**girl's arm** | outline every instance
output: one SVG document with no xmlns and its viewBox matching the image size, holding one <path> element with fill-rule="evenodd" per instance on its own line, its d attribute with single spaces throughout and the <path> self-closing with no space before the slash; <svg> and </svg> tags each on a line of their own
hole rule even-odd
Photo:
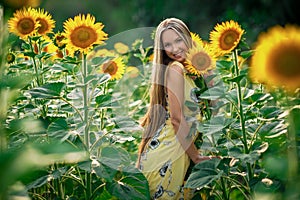
<svg viewBox="0 0 300 200">
<path fill-rule="evenodd" d="M 185 119 L 183 111 L 185 98 L 184 97 L 184 92 L 185 94 L 184 87 L 184 82 L 183 67 L 181 63 L 175 62 L 169 66 L 167 70 L 166 79 L 166 83 L 168 94 L 170 116 L 171 122 L 175 130 L 176 135 L 183 148 L 187 154 L 194 163 L 198 163 L 202 161 L 207 159 L 200 155 L 195 145 L 194 146 L 193 138 L 188 136 L 190 129 L 190 127 Z"/>
</svg>

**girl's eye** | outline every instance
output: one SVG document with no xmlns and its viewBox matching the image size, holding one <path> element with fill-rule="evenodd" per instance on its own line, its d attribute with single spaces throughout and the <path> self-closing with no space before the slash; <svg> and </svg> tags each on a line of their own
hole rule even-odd
<svg viewBox="0 0 300 200">
<path fill-rule="evenodd" d="M 170 47 L 170 45 L 171 44 L 167 43 L 165 44 L 164 45 L 165 49 L 166 48 Z"/>
<path fill-rule="evenodd" d="M 183 39 L 181 38 L 179 38 L 175 40 L 177 41 L 175 42 L 179 43 L 183 41 Z"/>
</svg>

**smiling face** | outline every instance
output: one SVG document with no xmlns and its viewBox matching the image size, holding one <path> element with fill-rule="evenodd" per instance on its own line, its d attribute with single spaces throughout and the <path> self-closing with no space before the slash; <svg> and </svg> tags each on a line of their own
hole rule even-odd
<svg viewBox="0 0 300 200">
<path fill-rule="evenodd" d="M 178 35 L 175 31 L 171 29 L 168 29 L 163 32 L 161 37 L 162 41 L 162 46 L 166 53 L 169 58 L 176 61 L 182 62 L 184 61 L 186 57 L 186 53 L 188 50 L 188 48 L 183 39 L 183 38 Z"/>
</svg>

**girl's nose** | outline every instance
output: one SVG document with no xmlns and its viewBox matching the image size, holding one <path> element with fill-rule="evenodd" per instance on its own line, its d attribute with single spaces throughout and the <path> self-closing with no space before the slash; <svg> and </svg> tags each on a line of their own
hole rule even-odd
<svg viewBox="0 0 300 200">
<path fill-rule="evenodd" d="M 172 47 L 172 52 L 177 52 L 179 48 L 178 47 L 176 44 L 173 44 Z"/>
</svg>

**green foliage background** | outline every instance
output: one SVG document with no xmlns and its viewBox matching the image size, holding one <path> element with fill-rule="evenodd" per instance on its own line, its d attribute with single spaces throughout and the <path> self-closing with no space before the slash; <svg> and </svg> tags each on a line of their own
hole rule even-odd
<svg viewBox="0 0 300 200">
<path fill-rule="evenodd" d="M 204 39 L 208 39 L 208 34 L 216 23 L 228 20 L 234 20 L 241 24 L 243 28 L 247 30 L 246 37 L 250 45 L 254 41 L 259 33 L 276 24 L 283 25 L 288 23 L 293 24 L 300 24 L 300 15 L 298 11 L 299 3 L 297 0 L 224 0 L 173 0 L 169 1 L 163 0 L 62 0 L 41 0 L 40 8 L 45 8 L 52 16 L 57 23 L 56 30 L 62 31 L 62 22 L 69 18 L 81 13 L 90 13 L 96 17 L 96 21 L 104 22 L 105 26 L 105 30 L 110 37 L 121 32 L 136 28 L 145 27 L 154 27 L 163 19 L 169 17 L 177 17 L 183 20 L 190 28 L 192 32 L 196 32 Z M 11 15 L 10 8 L 7 8 L 7 16 Z"/>
<path fill-rule="evenodd" d="M 65 20 L 81 13 L 90 13 L 105 25 L 104 29 L 112 39 L 111 46 L 124 36 L 131 50 L 124 56 L 128 65 L 133 64 L 139 68 L 139 75 L 133 79 L 128 73 L 119 81 L 110 81 L 108 76 L 96 72 L 97 67 L 105 62 L 107 58 L 95 57 L 89 60 L 76 57 L 69 57 L 53 62 L 47 52 L 37 53 L 32 51 L 30 42 L 22 41 L 22 50 L 33 60 L 38 60 L 42 63 L 39 69 L 35 70 L 35 64 L 30 61 L 17 62 L 11 65 L 4 64 L 5 56 L 1 51 L 0 82 L 0 145 L 0 199 L 16 198 L 35 199 L 132 199 L 149 199 L 148 187 L 145 178 L 134 166 L 137 148 L 141 133 L 138 121 L 144 113 L 147 106 L 150 68 L 149 59 L 151 52 L 151 39 L 148 33 L 163 19 L 169 17 L 178 17 L 187 23 L 192 32 L 198 33 L 203 39 L 208 39 L 208 34 L 216 23 L 232 19 L 238 22 L 246 31 L 247 42 L 251 47 L 259 33 L 274 25 L 299 24 L 296 0 L 282 1 L 260 0 L 249 1 L 185 0 L 176 1 L 126 0 L 119 1 L 73 0 L 49 0 L 41 2 L 40 6 L 50 13 L 56 22 L 56 31 L 62 31 L 62 25 Z M 215 153 L 225 157 L 221 160 L 215 159 L 198 164 L 190 171 L 186 186 L 192 189 L 200 189 L 195 198 L 232 199 L 270 198 L 285 199 L 298 198 L 300 194 L 296 187 L 299 180 L 299 106 L 299 95 L 295 97 L 285 97 L 283 93 L 270 93 L 262 88 L 253 86 L 247 77 L 248 67 L 239 69 L 236 63 L 226 60 L 218 60 L 217 65 L 218 75 L 215 86 L 200 95 L 205 100 L 219 99 L 217 106 L 221 111 L 210 120 L 194 125 L 204 135 L 200 148 L 211 154 Z M 237 53 L 245 59 L 251 57 L 251 49 L 243 47 L 244 52 L 235 52 L 233 60 L 237 61 Z M 10 17 L 15 9 L 4 6 L 6 20 Z M 3 41 L 1 50 L 7 50 L 6 41 Z M 8 43 L 13 45 L 16 38 L 10 37 Z M 41 47 L 48 45 L 41 40 Z M 35 37 L 36 42 L 41 38 Z M 85 135 L 89 136 L 88 142 Z"/>
</svg>

